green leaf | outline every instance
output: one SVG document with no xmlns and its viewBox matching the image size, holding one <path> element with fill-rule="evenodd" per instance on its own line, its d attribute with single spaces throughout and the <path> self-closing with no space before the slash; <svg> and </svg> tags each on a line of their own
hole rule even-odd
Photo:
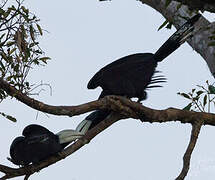
<svg viewBox="0 0 215 180">
<path fill-rule="evenodd" d="M 29 10 L 27 9 L 23 6 L 21 8 L 23 11 L 23 13 L 24 11 L 27 16 L 29 14 Z"/>
<path fill-rule="evenodd" d="M 181 3 L 177 5 L 177 10 L 178 10 L 182 7 L 182 3 Z"/>
<path fill-rule="evenodd" d="M 171 2 L 173 0 L 166 0 L 165 5 L 165 7 L 169 7 L 168 6 Z"/>
<path fill-rule="evenodd" d="M 192 103 L 189 103 L 185 108 L 184 106 L 183 110 L 188 110 L 188 112 L 191 108 L 192 107 Z"/>
<path fill-rule="evenodd" d="M 197 96 L 199 96 L 204 92 L 200 90 L 201 91 L 196 92 Z"/>
<path fill-rule="evenodd" d="M 3 15 L 5 12 L 1 7 L 0 10 L 0 15 Z"/>
<path fill-rule="evenodd" d="M 209 89 L 210 94 L 215 94 L 215 87 L 213 85 L 209 85 L 208 89 Z"/>
<path fill-rule="evenodd" d="M 180 93 L 180 95 L 188 99 L 190 99 L 192 98 L 188 95 L 184 93 Z"/>
<path fill-rule="evenodd" d="M 38 60 L 40 60 L 44 62 L 45 63 L 47 63 L 47 59 L 48 60 L 52 59 L 49 57 L 43 57 Z"/>
<path fill-rule="evenodd" d="M 211 40 L 215 40 L 215 36 L 209 36 L 208 38 Z"/>
<path fill-rule="evenodd" d="M 3 59 L 7 62 L 8 62 L 8 59 L 5 53 L 3 52 L 2 51 L 1 55 Z"/>
<path fill-rule="evenodd" d="M 21 31 L 23 36 L 26 37 L 27 35 L 26 36 L 26 31 L 24 25 L 20 25 Z"/>
<path fill-rule="evenodd" d="M 5 33 L 1 35 L 0 38 L 1 40 L 5 35 L 7 33 Z"/>
<path fill-rule="evenodd" d="M 12 44 L 15 44 L 15 41 L 11 41 L 7 42 L 6 46 L 7 44 L 7 47 L 14 45 Z"/>
<path fill-rule="evenodd" d="M 7 119 L 12 121 L 13 122 L 17 122 L 16 118 L 13 117 L 9 115 L 6 116 Z"/>
<path fill-rule="evenodd" d="M 1 60 L 0 63 L 1 68 L 5 71 L 5 67 L 3 63 L 2 62 Z"/>
<path fill-rule="evenodd" d="M 4 113 L 0 112 L 0 114 L 9 120 L 13 122 L 16 122 L 17 121 L 16 118 L 13 117 L 9 115 L 7 115 Z"/>
<path fill-rule="evenodd" d="M 9 9 L 15 11 L 16 9 L 14 5 L 12 5 L 12 6 L 7 9 Z"/>
<path fill-rule="evenodd" d="M 207 102 L 207 95 L 205 95 L 203 101 L 203 106 L 205 106 Z"/>
<path fill-rule="evenodd" d="M 7 18 L 11 11 L 9 8 L 3 15 L 5 19 L 6 18 Z"/>
<path fill-rule="evenodd" d="M 171 29 L 172 25 L 173 24 L 169 22 L 166 27 L 167 29 Z"/>
<path fill-rule="evenodd" d="M 167 21 L 166 19 L 163 24 L 158 28 L 158 31 L 163 28 L 163 27 L 169 23 L 168 19 Z"/>
<path fill-rule="evenodd" d="M 31 53 L 30 49 L 28 48 L 26 48 L 25 52 L 26 58 L 30 57 Z"/>
<path fill-rule="evenodd" d="M 211 41 L 213 42 L 208 43 L 208 46 L 215 46 L 215 41 Z"/>
<path fill-rule="evenodd" d="M 13 54 L 12 53 L 16 51 L 16 48 L 14 48 L 10 50 L 9 55 Z"/>
<path fill-rule="evenodd" d="M 192 89 L 192 93 L 194 93 L 196 89 Z"/>
<path fill-rule="evenodd" d="M 30 25 L 30 35 L 32 40 L 34 41 L 35 39 L 34 33 L 34 29 L 32 25 Z"/>
<path fill-rule="evenodd" d="M 36 25 L 41 36 L 43 35 L 42 29 L 41 28 L 39 24 L 36 24 Z"/>
<path fill-rule="evenodd" d="M 14 76 L 9 76 L 5 79 L 8 81 L 12 81 L 11 80 L 13 77 Z"/>
<path fill-rule="evenodd" d="M 19 64 L 16 64 L 14 68 L 14 71 L 18 73 L 19 71 Z"/>
<path fill-rule="evenodd" d="M 194 101 L 198 101 L 200 97 L 198 96 L 194 97 L 193 98 Z"/>
</svg>

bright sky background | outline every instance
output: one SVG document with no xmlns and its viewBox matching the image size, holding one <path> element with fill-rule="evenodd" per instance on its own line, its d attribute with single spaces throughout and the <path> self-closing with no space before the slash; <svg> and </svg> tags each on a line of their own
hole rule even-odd
<svg viewBox="0 0 215 180">
<path fill-rule="evenodd" d="M 103 2 L 96 0 L 87 1 L 81 0 L 73 1 L 65 0 L 60 2 L 47 0 L 46 1 L 26 0 L 27 5 L 41 20 L 42 27 L 48 31 L 41 40 L 41 44 L 46 52 L 52 59 L 45 67 L 35 69 L 29 77 L 32 82 L 39 83 L 42 79 L 43 83 L 49 83 L 52 87 L 52 97 L 48 88 L 35 98 L 52 105 L 77 105 L 97 99 L 101 89 L 91 90 L 86 89 L 89 79 L 103 66 L 119 58 L 133 53 L 144 52 L 155 52 L 176 29 L 169 30 L 165 29 L 157 31 L 158 27 L 163 23 L 164 19 L 159 13 L 147 6 L 135 0 Z M 156 123 L 151 124 L 129 119 L 127 119 L 116 123 L 93 139 L 90 143 L 69 157 L 31 176 L 30 180 L 53 179 L 88 180 L 108 180 L 112 179 L 135 180 L 158 180 L 172 180 L 178 175 L 182 167 L 182 157 L 186 149 L 190 135 L 191 125 L 176 122 L 160 124 Z M 204 60 L 186 43 L 171 55 L 158 65 L 157 69 L 162 71 L 169 81 L 164 84 L 164 88 L 159 88 L 149 91 L 147 100 L 142 103 L 146 106 L 157 109 L 164 109 L 170 107 L 182 108 L 189 103 L 176 92 L 188 92 L 198 84 L 205 85 L 205 80 L 214 81 Z M 16 100 L 9 98 L 0 105 L 0 112 L 4 112 L 15 116 L 19 122 L 13 123 L 0 116 L 1 126 L 0 136 L 1 140 L 1 148 L 0 163 L 12 166 L 6 159 L 9 155 L 9 147 L 13 139 L 21 134 L 24 127 L 33 123 L 41 124 L 55 133 L 63 129 L 74 128 L 87 114 L 70 118 L 61 116 L 47 115 L 32 109 Z M 215 133 L 215 128 L 206 126 L 202 130 L 192 157 L 191 168 L 186 180 L 212 180 L 215 176 L 215 144 L 213 140 Z M 24 179 L 20 177 L 15 180 Z"/>
</svg>

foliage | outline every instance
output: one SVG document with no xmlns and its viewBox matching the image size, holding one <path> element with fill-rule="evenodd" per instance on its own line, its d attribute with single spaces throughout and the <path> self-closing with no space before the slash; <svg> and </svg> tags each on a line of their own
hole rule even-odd
<svg viewBox="0 0 215 180">
<path fill-rule="evenodd" d="M 30 84 L 26 79 L 29 72 L 34 66 L 42 65 L 46 64 L 49 57 L 43 57 L 44 53 L 40 46 L 38 40 L 37 42 L 38 37 L 43 35 L 43 31 L 38 23 L 40 20 L 33 14 L 23 5 L 23 1 L 19 0 L 14 1 L 13 5 L 9 5 L 8 0 L 3 0 L 0 4 L 0 74 L 1 78 L 2 78 L 22 92 L 28 94 L 32 88 Z M 0 90 L 0 99 L 2 100 L 8 96 L 4 91 Z"/>
<path fill-rule="evenodd" d="M 215 86 L 209 84 L 207 80 L 206 82 L 206 87 L 198 85 L 197 84 L 198 89 L 192 89 L 192 91 L 188 93 L 179 93 L 181 92 L 177 93 L 190 101 L 190 102 L 187 106 L 182 109 L 187 110 L 193 111 L 192 110 L 203 112 L 211 112 L 212 105 L 215 109 Z"/>
<path fill-rule="evenodd" d="M 0 116 L 1 115 L 7 119 L 13 122 L 16 122 L 17 121 L 16 118 L 10 115 L 8 115 L 2 112 L 0 112 Z"/>
</svg>

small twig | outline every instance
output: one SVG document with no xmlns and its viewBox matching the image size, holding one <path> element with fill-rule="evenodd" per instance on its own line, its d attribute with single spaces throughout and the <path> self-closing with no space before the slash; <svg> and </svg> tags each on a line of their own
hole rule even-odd
<svg viewBox="0 0 215 180">
<path fill-rule="evenodd" d="M 183 157 L 183 167 L 181 172 L 177 178 L 175 179 L 178 180 L 184 180 L 184 179 L 186 176 L 188 172 L 190 165 L 191 156 L 197 141 L 200 131 L 201 127 L 203 124 L 204 123 L 200 120 L 201 121 L 193 124 L 192 125 L 192 130 L 189 144 L 185 153 Z"/>
<path fill-rule="evenodd" d="M 192 102 L 196 105 L 200 112 L 204 112 L 204 108 L 201 103 L 200 101 L 200 105 L 199 107 L 198 102 L 195 102 L 197 101 L 192 98 Z M 200 106 L 201 106 L 201 107 L 200 108 Z M 201 108 L 202 108 L 202 109 L 201 110 Z"/>
<path fill-rule="evenodd" d="M 40 92 L 34 93 L 29 93 L 35 90 L 40 87 L 44 86 L 48 86 L 50 90 L 50 96 L 52 96 L 52 88 L 50 84 L 46 83 L 43 83 L 41 80 L 40 84 L 37 85 L 30 90 L 27 94 L 30 95 L 39 95 L 41 91 L 45 91 L 45 89 L 43 89 L 43 88 L 38 91 Z"/>
</svg>

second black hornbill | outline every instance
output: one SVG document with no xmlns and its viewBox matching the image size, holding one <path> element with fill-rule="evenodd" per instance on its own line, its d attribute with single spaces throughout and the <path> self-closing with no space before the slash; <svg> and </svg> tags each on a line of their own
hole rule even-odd
<svg viewBox="0 0 215 180">
<path fill-rule="evenodd" d="M 179 46 L 185 42 L 187 38 L 191 36 L 194 28 L 194 24 L 201 16 L 199 13 L 191 18 L 176 31 L 154 54 L 150 53 L 141 53 L 129 55 L 125 57 L 119 59 L 107 65 L 98 71 L 91 79 L 88 84 L 87 89 L 94 89 L 99 86 L 103 89 L 99 97 L 100 98 L 109 95 L 115 95 L 125 96 L 129 98 L 137 97 L 139 102 L 145 99 L 147 94 L 145 89 L 157 87 L 161 87 L 160 85 L 156 85 L 156 83 L 165 82 L 165 78 L 162 76 L 155 76 L 156 72 L 157 63 L 165 59 L 169 55 L 176 50 Z M 109 111 L 105 110 L 97 110 L 92 113 L 88 116 L 78 126 L 76 130 L 84 132 L 93 127 L 109 115 Z"/>
<path fill-rule="evenodd" d="M 83 136 L 83 134 L 72 129 L 60 131 L 59 133 L 55 134 L 50 131 L 44 127 L 39 125 L 33 124 L 24 128 L 23 133 L 22 131 L 22 136 L 15 138 L 10 147 L 10 153 L 11 159 L 10 159 L 14 164 L 23 166 L 27 165 L 31 163 L 38 163 L 41 161 L 46 159 L 52 155 L 56 154 L 61 151 L 71 142 Z"/>
</svg>

